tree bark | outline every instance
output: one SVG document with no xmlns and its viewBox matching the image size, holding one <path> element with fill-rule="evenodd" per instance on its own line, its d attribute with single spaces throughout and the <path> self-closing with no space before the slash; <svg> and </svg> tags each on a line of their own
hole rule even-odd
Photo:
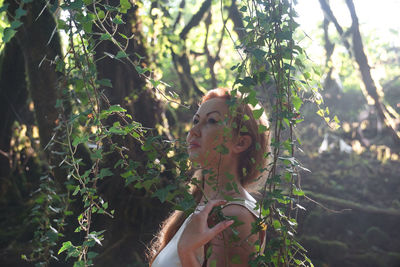
<svg viewBox="0 0 400 267">
<path fill-rule="evenodd" d="M 14 37 L 6 46 L 2 54 L 0 85 L 0 112 L 1 116 L 0 125 L 0 177 L 8 177 L 11 167 L 10 143 L 12 134 L 12 126 L 15 120 L 19 120 L 21 123 L 21 112 L 24 107 L 26 107 L 27 94 L 25 77 L 24 60 L 19 46 L 16 39 Z"/>
<path fill-rule="evenodd" d="M 156 232 L 160 222 L 165 218 L 170 209 L 168 205 L 162 204 L 143 190 L 136 189 L 132 185 L 126 186 L 124 181 L 113 167 L 119 157 L 114 153 L 105 159 L 102 166 L 112 168 L 115 176 L 103 180 L 99 185 L 99 191 L 115 210 L 115 219 L 98 218 L 94 223 L 96 228 L 107 230 L 101 253 L 95 260 L 96 266 L 124 266 L 143 258 L 146 246 Z M 123 58 L 121 61 L 107 57 L 100 60 L 105 52 L 115 55 L 120 51 L 111 41 L 102 41 L 96 48 L 95 56 L 97 61 L 98 79 L 111 79 L 112 88 L 105 87 L 101 89 L 107 97 L 111 105 L 118 104 L 126 108 L 135 121 L 139 122 L 145 127 L 153 129 L 159 124 L 164 126 L 164 136 L 168 136 L 168 124 L 165 120 L 165 107 L 163 101 L 158 99 L 151 87 L 147 85 L 143 76 L 138 73 L 133 65 Z M 121 19 L 126 23 L 119 26 L 118 32 L 128 36 L 134 36 L 130 41 L 125 52 L 130 55 L 133 61 L 140 62 L 140 66 L 144 68 L 148 66 L 148 56 L 137 7 L 132 3 L 132 8 Z M 128 137 L 124 139 L 116 137 L 112 141 L 128 149 L 127 153 L 129 159 L 140 163 L 145 166 L 147 157 L 141 149 L 141 144 L 132 138 Z M 119 118 L 111 117 L 104 123 L 111 125 Z M 127 42 L 116 33 L 114 38 L 123 43 Z M 114 0 L 107 3 L 114 6 L 119 5 L 119 1 Z"/>
<path fill-rule="evenodd" d="M 398 148 L 400 145 L 400 133 L 396 131 L 397 126 L 393 119 L 389 115 L 378 93 L 377 86 L 372 78 L 370 68 L 366 54 L 365 54 L 361 36 L 359 29 L 359 24 L 355 9 L 354 4 L 352 0 L 346 0 L 346 3 L 350 12 L 352 20 L 352 24 L 351 29 L 352 31 L 353 49 L 354 56 L 359 68 L 365 88 L 369 96 L 371 96 L 374 101 L 374 105 L 376 110 L 379 117 L 385 124 L 393 140 Z"/>
<path fill-rule="evenodd" d="M 334 25 L 336 29 L 339 34 L 344 45 L 347 49 L 351 57 L 351 49 L 350 44 L 346 38 L 345 37 L 345 33 L 343 30 L 343 29 L 338 22 L 331 9 L 328 1 L 326 0 L 319 0 L 320 4 L 321 7 L 324 14 L 325 19 L 326 19 L 332 22 Z"/>
<path fill-rule="evenodd" d="M 51 61 L 62 55 L 60 40 L 58 34 L 54 34 L 56 24 L 52 14 L 46 9 L 43 11 L 47 1 L 34 1 L 31 3 L 25 4 L 24 8 L 27 12 L 26 16 L 22 17 L 21 21 L 23 24 L 18 30 L 15 36 L 21 49 L 24 59 L 26 78 L 29 92 L 34 104 L 35 117 L 39 128 L 40 144 L 43 149 L 47 146 L 54 135 L 54 129 L 57 125 L 57 121 L 59 114 L 58 110 L 55 108 L 56 100 L 60 97 L 58 88 L 59 74 L 55 71 L 55 66 Z M 62 158 L 51 153 L 51 151 L 61 151 L 61 148 L 56 145 L 45 150 L 48 161 L 54 168 L 53 174 L 59 182 L 65 181 L 65 171 L 57 167 Z M 18 8 L 18 4 L 14 1 L 7 1 L 10 5 L 10 10 L 12 14 Z M 25 77 L 20 77 L 20 79 L 24 79 Z"/>
<path fill-rule="evenodd" d="M 232 2 L 231 6 L 229 10 L 229 16 L 232 21 L 234 24 L 234 29 L 238 36 L 239 40 L 243 40 L 244 39 L 246 35 L 246 31 L 245 31 L 241 13 L 240 12 L 238 9 L 236 2 L 236 0 L 232 0 Z"/>
<path fill-rule="evenodd" d="M 373 81 L 367 57 L 364 51 L 361 34 L 359 28 L 359 24 L 354 5 L 353 0 L 346 0 L 347 5 L 352 19 L 352 25 L 350 31 L 352 39 L 352 47 L 344 37 L 345 33 L 335 17 L 327 1 L 325 0 L 319 0 L 321 7 L 324 12 L 324 17 L 334 24 L 336 29 L 341 36 L 345 46 L 349 52 L 350 56 L 354 56 L 359 68 L 366 93 L 374 100 L 374 106 L 380 120 L 384 122 L 386 128 L 390 134 L 395 145 L 395 150 L 399 150 L 400 146 L 400 133 L 397 131 L 398 125 L 393 118 L 391 118 L 385 106 L 382 102 L 381 96 L 378 93 L 378 89 L 374 81 Z"/>
</svg>

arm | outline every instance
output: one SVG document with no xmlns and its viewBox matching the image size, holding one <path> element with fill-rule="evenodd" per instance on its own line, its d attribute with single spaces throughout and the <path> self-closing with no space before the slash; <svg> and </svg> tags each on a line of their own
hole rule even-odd
<svg viewBox="0 0 400 267">
<path fill-rule="evenodd" d="M 196 249 L 203 246 L 209 242 L 225 229 L 231 225 L 234 221 L 224 221 L 219 223 L 213 227 L 209 229 L 207 222 L 209 214 L 214 206 L 226 204 L 226 201 L 216 200 L 210 200 L 203 210 L 198 213 L 192 215 L 190 222 L 187 224 L 185 229 L 178 243 L 178 254 L 181 261 L 183 267 L 201 267 L 200 263 L 196 260 L 195 253 Z"/>
<path fill-rule="evenodd" d="M 243 224 L 233 227 L 239 234 L 235 236 L 231 228 L 225 230 L 213 238 L 210 243 L 212 247 L 212 252 L 207 262 L 207 266 L 211 265 L 214 261 L 218 267 L 226 266 L 235 267 L 245 267 L 249 266 L 248 263 L 251 254 L 255 252 L 254 244 L 258 239 L 258 234 L 251 234 L 252 224 L 255 220 L 254 215 L 249 212 L 245 207 L 238 205 L 230 205 L 223 208 L 222 211 L 225 216 L 234 216 Z"/>
</svg>

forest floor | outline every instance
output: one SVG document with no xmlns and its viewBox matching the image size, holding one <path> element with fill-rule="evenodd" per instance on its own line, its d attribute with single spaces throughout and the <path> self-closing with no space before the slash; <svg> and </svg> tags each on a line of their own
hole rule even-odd
<svg viewBox="0 0 400 267">
<path fill-rule="evenodd" d="M 308 210 L 299 212 L 299 235 L 300 243 L 305 246 L 315 266 L 368 267 L 375 267 L 379 266 L 392 267 L 400 267 L 400 230 L 399 226 L 400 218 L 400 162 L 387 160 L 386 162 L 378 161 L 374 153 L 366 152 L 359 155 L 355 153 L 348 154 L 341 152 L 337 148 L 333 150 L 312 156 L 301 156 L 300 160 L 311 172 L 303 172 L 301 176 L 301 185 L 306 194 L 311 200 L 303 199 L 300 204 Z"/>
</svg>

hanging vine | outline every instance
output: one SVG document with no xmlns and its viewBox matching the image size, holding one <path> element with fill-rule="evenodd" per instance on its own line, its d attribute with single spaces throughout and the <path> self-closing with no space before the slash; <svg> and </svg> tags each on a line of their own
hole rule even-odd
<svg viewBox="0 0 400 267">
<path fill-rule="evenodd" d="M 111 58 L 130 65 L 147 84 L 143 90 L 153 90 L 157 96 L 165 102 L 187 107 L 179 96 L 168 89 L 169 85 L 156 78 L 153 70 L 144 63 L 144 55 L 130 54 L 127 48 L 134 37 L 119 32 L 120 27 L 128 22 L 123 17 L 132 7 L 132 3 L 127 0 L 105 2 L 90 0 L 65 1 L 61 4 L 43 1 L 44 7 L 58 14 L 57 31 L 62 31 L 66 41 L 64 57 L 55 58 L 52 63 L 61 76 L 58 87 L 63 94 L 56 106 L 60 112 L 58 124 L 54 131 L 56 137 L 50 141 L 62 146 L 62 151 L 54 151 L 64 157 L 60 165 L 67 169 L 67 178 L 64 185 L 68 200 L 64 196 L 54 198 L 58 206 L 63 201 L 78 199 L 82 201 L 82 211 L 74 215 L 79 223 L 75 231 L 81 233 L 83 237 L 79 243 L 64 239 L 58 254 L 66 253 L 66 259 L 74 257 L 74 266 L 91 266 L 98 253 L 93 249 L 97 245 L 102 245 L 105 229 L 96 229 L 92 218 L 98 214 L 112 217 L 117 216 L 107 202 L 98 192 L 98 185 L 106 177 L 121 176 L 126 184 L 145 191 L 162 202 L 170 202 L 175 208 L 187 211 L 193 209 L 195 202 L 187 191 L 186 183 L 189 166 L 184 143 L 178 140 L 167 140 L 154 129 L 146 128 L 120 105 L 111 104 L 104 91 L 114 86 L 110 79 L 99 79 L 96 64 L 104 58 Z M 299 25 L 295 21 L 294 2 L 287 0 L 249 0 L 238 3 L 232 2 L 228 12 L 233 15 L 237 3 L 242 16 L 240 24 L 236 18 L 235 25 L 243 24 L 243 29 L 236 30 L 241 39 L 234 42 L 242 60 L 230 69 L 237 72 L 233 85 L 233 93 L 240 92 L 242 96 L 239 100 L 254 106 L 253 116 L 258 119 L 264 113 L 269 114 L 270 128 L 259 124 L 259 132 L 271 131 L 271 151 L 265 155 L 271 162 L 261 170 L 267 178 L 261 193 L 262 197 L 258 207 L 262 215 L 255 225 L 254 232 L 267 229 L 267 242 L 265 251 L 258 251 L 249 264 L 253 266 L 312 266 L 304 248 L 295 240 L 297 211 L 305 208 L 299 205 L 299 198 L 304 195 L 299 182 L 299 169 L 305 169 L 295 157 L 299 142 L 295 134 L 296 125 L 302 121 L 300 110 L 303 103 L 302 97 L 308 89 L 319 102 L 318 88 L 311 88 L 311 74 L 305 71 L 305 53 L 293 37 Z M 58 233 L 63 229 L 64 217 L 59 218 L 58 228 L 52 227 L 50 217 L 55 215 L 48 212 L 40 223 L 44 225 L 36 236 L 40 241 L 44 232 L 50 229 L 56 234 L 50 242 L 39 242 L 43 248 L 25 259 L 32 260 L 42 260 L 43 265 L 50 265 L 49 257 L 57 257 L 56 253 L 49 253 L 49 248 L 59 242 L 63 235 Z M 207 41 L 211 22 L 210 1 L 205 1 L 201 7 L 202 14 L 208 14 L 206 21 L 206 37 L 204 47 L 211 73 L 213 87 L 218 83 L 213 67 L 220 54 L 224 33 L 221 33 L 215 57 L 211 55 Z M 141 163 L 128 157 L 128 149 L 115 140 L 129 139 L 133 140 L 146 157 Z M 19 18 L 24 15 L 23 5 L 32 1 L 22 1 L 14 20 L 6 30 L 3 36 L 4 43 L 8 42 L 21 26 Z M 116 54 L 106 53 L 96 58 L 96 48 L 103 42 L 110 42 L 118 49 Z M 179 35 L 184 40 L 192 27 L 201 21 L 202 16 L 194 17 L 182 30 Z M 119 156 L 113 168 L 103 166 L 102 162 L 111 152 Z M 224 18 L 224 1 L 220 1 L 224 29 L 233 40 L 233 35 L 227 27 L 228 18 Z M 79 151 L 83 147 L 87 148 L 90 159 L 85 159 Z M 268 109 L 257 107 L 258 102 L 267 103 Z M 177 178 L 172 181 L 164 178 L 167 173 Z M 171 26 L 175 29 L 181 14 L 179 10 L 178 17 Z M 66 209 L 61 213 L 66 216 L 71 214 Z M 178 35 L 170 34 L 169 39 L 176 39 Z M 37 200 L 38 204 L 50 203 Z M 173 40 L 169 49 L 173 52 Z M 326 115 L 322 109 L 322 117 Z"/>
</svg>

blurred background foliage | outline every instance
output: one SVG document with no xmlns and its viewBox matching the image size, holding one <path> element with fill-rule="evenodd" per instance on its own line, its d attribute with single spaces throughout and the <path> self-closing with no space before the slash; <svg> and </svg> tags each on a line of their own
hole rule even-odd
<svg viewBox="0 0 400 267">
<path fill-rule="evenodd" d="M 312 61 L 306 67 L 316 82 L 315 87 L 322 86 L 322 106 L 325 114 L 317 114 L 319 109 L 311 101 L 315 95 L 305 94 L 301 115 L 304 120 L 296 129 L 296 136 L 302 143 L 296 157 L 312 172 L 304 171 L 301 175 L 301 187 L 307 195 L 299 203 L 307 209 L 298 214 L 299 226 L 298 236 L 316 266 L 400 266 L 400 179 L 399 138 L 400 108 L 400 54 L 399 25 L 389 25 L 387 34 L 369 29 L 366 25 L 375 24 L 376 17 L 358 17 L 363 21 L 360 26 L 357 17 L 350 18 L 353 1 L 329 1 L 321 0 L 305 7 L 299 2 L 299 23 L 305 20 L 301 17 L 318 15 L 313 27 L 295 33 Z M 170 85 L 164 89 L 169 97 L 190 107 L 190 111 L 174 102 L 167 102 L 162 95 L 148 87 L 140 77 L 134 77 L 135 70 L 128 68 L 116 70 L 113 62 L 97 67 L 101 75 L 112 80 L 115 90 L 106 92 L 113 104 L 122 104 L 134 118 L 145 126 L 157 129 L 158 133 L 171 140 L 185 136 L 192 116 L 203 92 L 215 87 L 231 87 L 235 77 L 230 69 L 241 59 L 236 50 L 245 36 L 239 10 L 241 2 L 233 0 L 210 1 L 175 0 L 171 1 L 135 1 L 127 14 L 134 14 L 126 25 L 134 40 L 133 51 L 142 57 L 142 67 L 152 69 L 151 76 Z M 24 254 L 29 255 L 35 245 L 32 241 L 39 223 L 50 223 L 31 220 L 37 217 L 32 208 L 52 200 L 55 206 L 47 207 L 49 219 L 57 219 L 56 213 L 65 212 L 67 225 L 73 229 L 77 219 L 69 219 L 68 207 L 76 205 L 64 195 L 56 193 L 51 184 L 41 189 L 41 181 L 48 179 L 49 167 L 46 158 L 53 157 L 45 148 L 53 128 L 57 125 L 57 115 L 50 123 L 41 121 L 42 116 L 50 116 L 61 94 L 48 84 L 45 88 L 35 88 L 33 79 L 51 74 L 45 70 L 37 76 L 28 73 L 44 60 L 41 51 L 46 51 L 48 61 L 55 60 L 55 55 L 61 55 L 68 41 L 65 31 L 56 33 L 59 38 L 50 38 L 59 16 L 64 16 L 63 12 L 48 12 L 43 22 L 35 19 L 41 11 L 47 12 L 46 1 L 27 2 L 27 23 L 40 28 L 30 36 L 19 28 L 10 42 L 1 44 L 0 87 L 0 266 L 30 266 L 34 264 L 20 257 Z M 142 266 L 144 248 L 171 207 L 132 187 L 125 187 L 121 178 L 115 177 L 104 182 L 99 191 L 120 216 L 113 220 L 99 219 L 98 223 L 108 228 L 95 266 Z M 71 85 L 74 89 L 71 98 L 83 105 L 89 101 L 78 81 Z M 6 11 L 2 10 L 0 24 L 3 42 L 10 21 Z M 341 128 L 334 130 L 320 115 L 338 116 Z M 354 1 L 356 15 L 360 5 L 378 5 L 370 2 Z M 51 261 L 50 266 L 69 265 L 61 259 Z M 26 61 L 31 52 L 39 57 L 39 62 Z M 143 151 L 132 149 L 132 157 L 141 158 Z M 132 79 L 124 85 L 119 85 L 116 81 L 125 77 Z M 399 6 L 390 1 L 383 7 L 389 10 Z M 0 6 L 15 5 L 14 1 L 2 0 Z M 46 242 L 60 242 L 49 233 Z M 44 109 L 45 114 L 38 113 L 38 109 Z M 361 53 L 368 59 L 367 65 Z M 85 151 L 83 147 L 81 153 L 85 158 Z"/>
</svg>

